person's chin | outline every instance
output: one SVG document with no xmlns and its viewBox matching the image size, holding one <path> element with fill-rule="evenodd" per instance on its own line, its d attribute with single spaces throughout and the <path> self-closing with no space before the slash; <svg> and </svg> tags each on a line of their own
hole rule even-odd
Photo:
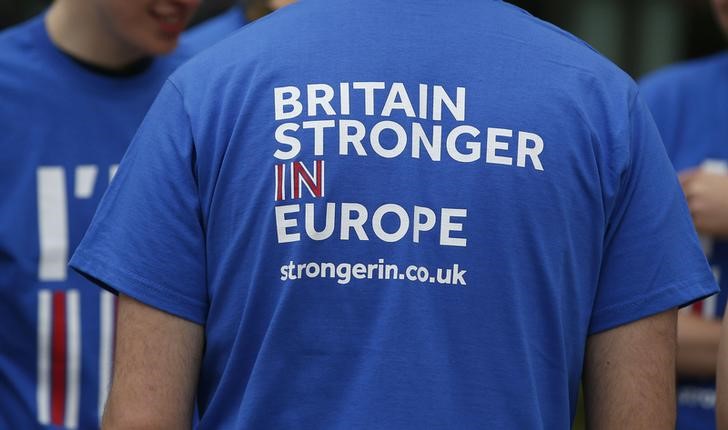
<svg viewBox="0 0 728 430">
<path fill-rule="evenodd" d="M 728 36 L 728 2 L 725 4 L 721 5 L 721 7 L 717 12 L 718 18 L 725 34 Z"/>
<path fill-rule="evenodd" d="M 154 56 L 168 54 L 176 48 L 178 44 L 179 37 L 175 37 L 161 36 L 157 35 L 157 36 L 146 40 L 141 44 L 145 53 L 150 56 Z"/>
<path fill-rule="evenodd" d="M 162 43 L 160 43 L 155 51 L 155 55 L 162 55 L 167 54 L 173 51 L 177 47 L 179 38 L 176 38 L 171 40 L 167 40 Z"/>
<path fill-rule="evenodd" d="M 728 16 L 721 16 L 719 22 L 721 28 L 725 39 L 728 41 Z"/>
</svg>

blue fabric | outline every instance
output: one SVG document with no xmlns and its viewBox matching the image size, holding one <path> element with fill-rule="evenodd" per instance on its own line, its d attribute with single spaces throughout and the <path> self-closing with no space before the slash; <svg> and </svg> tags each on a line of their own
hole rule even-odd
<svg viewBox="0 0 728 430">
<path fill-rule="evenodd" d="M 188 49 L 192 52 L 198 52 L 206 48 L 227 37 L 247 23 L 245 17 L 243 7 L 233 7 L 225 12 L 208 20 L 203 22 L 187 31 L 182 35 L 180 43 L 184 49 Z"/>
<path fill-rule="evenodd" d="M 340 1 L 306 0 L 250 24 L 230 38 L 198 56 L 171 77 L 148 114 L 86 236 L 70 263 L 74 268 L 152 306 L 205 326 L 206 341 L 198 392 L 199 428 L 408 429 L 568 429 L 574 416 L 587 336 L 711 295 L 717 290 L 694 232 L 675 176 L 655 127 L 633 81 L 583 43 L 512 6 L 496 1 Z"/>
<path fill-rule="evenodd" d="M 74 290 L 79 295 L 80 309 L 74 316 L 79 318 L 80 357 L 72 353 L 70 321 L 75 317 L 59 312 L 44 315 L 64 329 L 67 340 L 58 342 L 67 349 L 56 356 L 67 360 L 51 360 L 47 365 L 57 367 L 69 386 L 68 368 L 73 360 L 80 359 L 79 403 L 77 408 L 59 402 L 60 422 L 73 424 L 73 415 L 78 414 L 78 429 L 98 428 L 100 354 L 100 291 L 76 273 L 65 268 L 68 258 L 81 239 L 109 182 L 114 166 L 119 163 L 128 144 L 166 78 L 187 56 L 178 54 L 156 59 L 146 71 L 131 77 L 113 78 L 92 73 L 56 49 L 47 35 L 41 15 L 27 22 L 0 34 L 0 126 L 3 135 L 0 159 L 0 321 L 3 328 L 0 334 L 0 429 L 43 428 L 39 403 L 50 403 L 48 396 L 38 396 L 41 358 L 39 316 L 41 295 L 56 293 L 68 307 Z M 63 182 L 55 181 L 46 189 L 38 179 L 48 167 Z M 41 254 L 54 261 L 56 269 L 46 274 L 41 267 Z M 70 402 L 63 387 L 56 385 L 48 390 L 57 390 L 61 399 Z M 40 224 L 58 224 L 60 228 L 41 232 Z M 53 237 L 66 238 L 67 248 L 60 242 L 53 246 Z M 41 249 L 41 242 L 50 242 L 45 252 Z M 97 172 L 86 181 L 86 172 Z M 46 208 L 48 201 L 59 203 Z"/>
<path fill-rule="evenodd" d="M 728 173 L 728 73 L 728 53 L 724 53 L 670 67 L 645 78 L 641 84 L 643 93 L 651 109 L 674 167 L 678 172 L 694 168 L 705 168 Z M 678 387 L 678 429 L 682 430 L 715 428 L 715 380 L 682 380 Z M 719 320 L 723 316 L 728 298 L 728 242 L 707 238 L 705 249 L 721 288 L 720 294 L 709 299 L 699 307 L 694 307 L 690 310 L 707 318 Z"/>
</svg>

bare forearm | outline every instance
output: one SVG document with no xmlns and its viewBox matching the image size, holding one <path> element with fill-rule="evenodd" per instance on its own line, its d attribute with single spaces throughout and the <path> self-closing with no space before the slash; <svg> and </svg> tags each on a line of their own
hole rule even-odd
<svg viewBox="0 0 728 430">
<path fill-rule="evenodd" d="M 681 311 L 678 317 L 678 344 L 677 369 L 679 378 L 714 378 L 716 370 L 718 349 L 720 338 L 720 321 L 708 320 L 692 315 L 687 315 Z"/>
<path fill-rule="evenodd" d="M 202 327 L 152 308 L 122 295 L 119 301 L 115 363 L 112 385 L 102 424 L 103 430 L 132 429 L 191 429 L 194 395 L 201 358 L 203 339 Z"/>
<path fill-rule="evenodd" d="M 676 343 L 676 311 L 673 310 L 592 336 L 588 339 L 584 375 L 587 426 L 590 430 L 615 429 L 627 430 L 648 428 L 658 430 L 675 429 L 675 365 Z"/>
<path fill-rule="evenodd" d="M 718 354 L 717 373 L 716 379 L 717 391 L 716 411 L 717 413 L 717 426 L 718 430 L 728 430 L 728 322 L 724 317 L 721 335 L 721 340 Z"/>
</svg>

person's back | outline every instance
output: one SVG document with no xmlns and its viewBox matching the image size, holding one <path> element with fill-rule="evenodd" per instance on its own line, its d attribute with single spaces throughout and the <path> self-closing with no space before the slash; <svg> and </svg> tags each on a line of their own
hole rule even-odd
<svg viewBox="0 0 728 430">
<path fill-rule="evenodd" d="M 715 291 L 684 208 L 684 203 L 654 127 L 629 78 L 577 40 L 507 4 L 495 1 L 337 1 L 307 0 L 251 24 L 182 68 L 162 91 L 72 264 L 89 276 L 157 308 L 205 326 L 205 349 L 197 394 L 201 428 L 440 428 L 567 429 L 574 414 L 587 337 L 677 306 Z M 678 247 L 665 236 L 684 238 Z"/>
</svg>

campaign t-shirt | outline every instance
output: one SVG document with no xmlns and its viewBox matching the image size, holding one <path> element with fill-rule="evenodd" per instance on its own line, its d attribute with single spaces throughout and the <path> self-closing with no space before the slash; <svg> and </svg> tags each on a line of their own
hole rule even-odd
<svg viewBox="0 0 728 430">
<path fill-rule="evenodd" d="M 127 77 L 112 77 L 94 72 L 57 49 L 49 40 L 42 15 L 0 34 L 0 255 L 0 419 L 0 429 L 62 428 L 98 429 L 100 412 L 106 397 L 110 377 L 114 320 L 114 296 L 100 291 L 67 267 L 68 259 L 82 237 L 108 184 L 137 128 L 166 78 L 187 57 L 180 53 L 155 59 L 142 71 Z"/>
<path fill-rule="evenodd" d="M 339 1 L 307 0 L 260 19 L 191 61 L 169 79 L 141 127 L 71 264 L 90 278 L 159 309 L 205 326 L 205 348 L 197 393 L 201 429 L 239 428 L 366 429 L 556 429 L 569 427 L 575 412 L 587 336 L 714 294 L 716 286 L 694 232 L 680 188 L 649 113 L 632 80 L 580 41 L 500 1 Z"/>
<path fill-rule="evenodd" d="M 641 84 L 643 94 L 653 114 L 674 167 L 678 172 L 690 169 L 699 168 L 719 174 L 728 174 L 728 73 L 728 52 L 673 66 L 647 77 Z M 705 380 L 680 379 L 678 387 L 678 430 L 715 428 L 715 379 Z M 702 242 L 716 278 L 721 286 L 721 292 L 691 306 L 687 311 L 711 320 L 720 320 L 724 314 L 728 297 L 728 241 L 703 236 Z"/>
</svg>

